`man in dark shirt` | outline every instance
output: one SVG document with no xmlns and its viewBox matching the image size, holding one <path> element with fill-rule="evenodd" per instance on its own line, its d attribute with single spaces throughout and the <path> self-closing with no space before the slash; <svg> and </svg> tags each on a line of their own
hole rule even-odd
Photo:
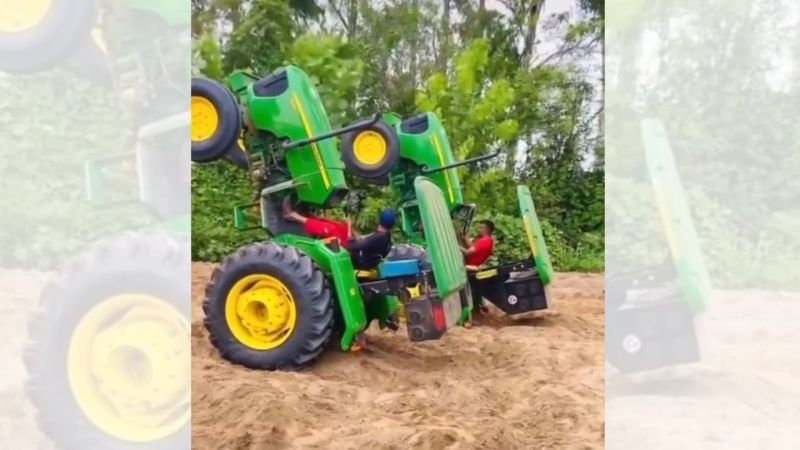
<svg viewBox="0 0 800 450">
<path fill-rule="evenodd" d="M 368 270 L 376 268 L 380 262 L 387 256 L 392 246 L 391 235 L 391 231 L 395 223 L 395 216 L 394 211 L 388 208 L 381 211 L 379 218 L 379 222 L 376 231 L 366 237 L 352 240 L 348 243 L 347 248 L 351 255 L 353 262 L 354 268 L 360 270 Z"/>
<path fill-rule="evenodd" d="M 315 217 L 306 217 L 293 210 L 289 202 L 285 201 L 283 206 L 284 218 L 303 224 L 306 233 L 310 236 L 317 238 L 337 238 L 342 246 L 350 252 L 354 268 L 358 270 L 373 270 L 389 252 L 391 248 L 391 230 L 395 223 L 395 215 L 392 209 L 387 208 L 381 211 L 377 228 L 373 233 L 363 238 L 358 237 L 348 217 L 344 223 Z"/>
<path fill-rule="evenodd" d="M 378 265 L 388 254 L 392 246 L 391 237 L 391 230 L 395 223 L 395 215 L 393 210 L 387 208 L 381 211 L 376 231 L 363 238 L 356 238 L 349 241 L 347 248 L 350 253 L 354 268 L 357 270 L 370 270 L 375 269 Z M 349 351 L 357 352 L 367 348 L 367 344 L 365 336 L 363 332 L 356 335 Z M 389 322 L 393 324 L 396 330 L 398 322 L 396 316 L 389 318 Z"/>
</svg>

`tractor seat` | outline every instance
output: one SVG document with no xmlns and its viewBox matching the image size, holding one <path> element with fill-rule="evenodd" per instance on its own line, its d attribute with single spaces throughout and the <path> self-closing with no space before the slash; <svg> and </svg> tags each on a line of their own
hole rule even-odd
<svg viewBox="0 0 800 450">
<path fill-rule="evenodd" d="M 377 270 L 356 270 L 355 272 L 356 280 L 361 281 L 373 280 L 377 279 L 379 274 Z"/>
</svg>

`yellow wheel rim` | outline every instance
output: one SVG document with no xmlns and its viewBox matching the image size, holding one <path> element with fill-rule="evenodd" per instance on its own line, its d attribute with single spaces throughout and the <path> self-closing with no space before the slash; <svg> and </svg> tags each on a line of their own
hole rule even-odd
<svg viewBox="0 0 800 450">
<path fill-rule="evenodd" d="M 253 274 L 240 279 L 229 292 L 226 299 L 225 311 L 226 321 L 233 335 L 239 342 L 248 347 L 257 350 L 270 350 L 278 347 L 288 340 L 295 328 L 297 320 L 297 308 L 292 294 L 283 282 L 271 276 L 262 274 Z"/>
<path fill-rule="evenodd" d="M 52 0 L 0 0 L 0 32 L 10 33 L 26 31 L 33 28 L 44 20 L 51 8 L 52 4 Z"/>
<path fill-rule="evenodd" d="M 190 423 L 190 334 L 188 320 L 169 304 L 154 297 L 138 294 L 126 294 L 111 297 L 90 309 L 78 323 L 70 340 L 67 358 L 67 371 L 70 388 L 79 407 L 88 420 L 105 433 L 123 441 L 141 443 L 164 439 Z"/>
<path fill-rule="evenodd" d="M 383 137 L 375 131 L 368 130 L 360 133 L 356 136 L 353 145 L 353 149 L 356 160 L 360 163 L 365 165 L 372 166 L 377 165 L 385 159 L 387 152 L 387 143 Z"/>
<path fill-rule="evenodd" d="M 218 128 L 219 124 L 219 115 L 216 108 L 212 102 L 206 98 L 197 96 L 191 96 L 191 106 L 192 120 L 191 131 L 192 141 L 197 142 L 205 141 L 214 135 Z"/>
</svg>

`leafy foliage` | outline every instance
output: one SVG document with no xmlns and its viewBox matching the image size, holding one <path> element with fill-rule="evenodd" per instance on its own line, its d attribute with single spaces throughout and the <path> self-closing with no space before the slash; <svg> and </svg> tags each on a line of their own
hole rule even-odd
<svg viewBox="0 0 800 450">
<path fill-rule="evenodd" d="M 127 114 L 119 109 L 112 95 L 83 81 L 72 74 L 56 71 L 43 76 L 15 77 L 0 77 L 0 88 L 4 93 L 0 106 L 0 121 L 7 125 L 0 134 L 0 171 L 3 175 L 0 186 L 6 194 L 0 207 L 0 266 L 51 269 L 95 240 L 117 231 L 151 224 L 150 214 L 136 203 L 113 207 L 95 207 L 86 200 L 84 165 L 89 160 L 126 153 L 131 149 L 124 147 L 126 136 L 118 131 L 130 129 L 126 124 Z M 123 187 L 124 193 L 136 192 L 137 186 Z"/>
<path fill-rule="evenodd" d="M 233 225 L 233 206 L 248 203 L 252 197 L 248 175 L 228 162 L 221 161 L 203 166 L 194 166 L 192 170 L 192 196 L 203 200 L 192 202 L 192 256 L 194 260 L 207 260 L 218 261 L 230 254 L 232 250 L 248 243 L 265 239 L 263 231 L 243 232 L 236 231 Z"/>
<path fill-rule="evenodd" d="M 776 9 L 764 8 L 757 2 L 733 2 L 716 5 L 683 4 L 666 16 L 651 2 L 633 0 L 608 4 L 615 9 L 615 32 L 624 38 L 613 48 L 615 59 L 628 62 L 616 68 L 614 80 L 608 84 L 609 97 L 623 100 L 609 104 L 607 118 L 614 131 L 612 157 L 608 159 L 609 199 L 609 248 L 623 267 L 632 265 L 638 259 L 647 260 L 664 254 L 642 246 L 641 242 L 659 243 L 658 223 L 653 206 L 652 189 L 640 174 L 645 173 L 639 124 L 643 118 L 659 118 L 665 125 L 707 265 L 715 283 L 727 287 L 764 286 L 798 287 L 796 263 L 800 241 L 796 238 L 798 181 L 793 175 L 800 170 L 800 158 L 795 150 L 798 135 L 792 114 L 800 77 L 787 77 L 777 86 L 771 79 L 775 71 L 770 50 L 795 28 L 783 23 Z M 659 49 L 649 53 L 646 64 L 658 68 L 658 74 L 645 82 L 636 71 L 644 61 L 637 47 L 638 38 L 659 29 Z M 787 55 L 796 55 L 799 47 L 794 44 L 786 46 Z M 725 48 L 719 47 L 719 36 L 725 36 Z M 678 17 L 683 25 L 672 27 Z"/>
<path fill-rule="evenodd" d="M 348 117 L 352 117 L 360 83 L 363 74 L 364 64 L 352 47 L 339 38 L 331 36 L 302 35 L 292 45 L 286 62 L 302 68 L 311 78 L 317 88 L 333 126 L 342 126 Z"/>
<path fill-rule="evenodd" d="M 537 64 L 536 46 L 542 0 L 511 1 L 508 12 L 488 10 L 484 2 L 441 2 L 437 0 L 397 0 L 390 2 L 315 2 L 322 12 L 310 14 L 298 11 L 299 3 L 270 0 L 211 0 L 209 5 L 198 5 L 194 33 L 196 40 L 202 41 L 210 29 L 216 33 L 224 73 L 238 67 L 264 74 L 284 63 L 296 64 L 312 75 L 334 125 L 342 125 L 379 111 L 392 111 L 406 117 L 421 111 L 435 111 L 443 121 L 457 158 L 464 159 L 499 151 L 501 156 L 478 165 L 458 169 L 466 201 L 477 204 L 480 217 L 491 217 L 498 225 L 496 258 L 507 260 L 520 257 L 525 250 L 518 247 L 524 231 L 518 218 L 516 186 L 523 183 L 531 188 L 556 268 L 563 270 L 603 270 L 603 196 L 602 137 L 598 131 L 598 114 L 593 109 L 596 87 L 574 64 Z M 265 237 L 232 235 L 230 207 L 249 198 L 247 179 L 221 164 L 193 168 L 194 233 L 195 259 L 217 259 L 245 241 Z M 586 13 L 563 30 L 561 53 L 566 54 L 599 35 L 597 2 L 586 2 Z M 391 204 L 389 192 L 356 180 L 347 180 L 351 186 L 368 189 L 370 197 L 355 225 L 363 231 L 370 231 L 381 208 Z M 200 60 L 211 58 L 206 67 L 215 67 L 213 52 L 200 52 Z"/>
</svg>

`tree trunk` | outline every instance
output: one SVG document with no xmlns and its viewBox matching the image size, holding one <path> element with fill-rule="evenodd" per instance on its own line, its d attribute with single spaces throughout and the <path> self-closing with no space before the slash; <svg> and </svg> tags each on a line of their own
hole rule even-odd
<svg viewBox="0 0 800 450">
<path fill-rule="evenodd" d="M 417 85 L 417 74 L 419 46 L 419 33 L 410 37 L 410 48 L 411 52 L 410 59 L 410 69 L 411 77 L 412 89 L 415 89 Z M 412 0 L 412 7 L 414 11 L 419 11 L 419 0 Z"/>
<path fill-rule="evenodd" d="M 358 17 L 358 0 L 349 0 L 348 23 L 348 28 L 347 33 L 348 41 L 352 42 L 355 38 L 356 34 Z"/>
<path fill-rule="evenodd" d="M 450 56 L 451 38 L 450 22 L 451 4 L 451 0 L 443 0 L 443 12 L 441 22 L 441 31 L 442 35 L 439 58 L 439 69 L 443 71 L 447 71 L 447 62 Z"/>
<path fill-rule="evenodd" d="M 524 34 L 524 44 L 520 59 L 521 66 L 527 68 L 530 66 L 535 50 L 538 23 L 540 18 L 541 11 L 546 0 L 533 0 L 530 10 L 526 12 L 527 16 Z"/>
</svg>

